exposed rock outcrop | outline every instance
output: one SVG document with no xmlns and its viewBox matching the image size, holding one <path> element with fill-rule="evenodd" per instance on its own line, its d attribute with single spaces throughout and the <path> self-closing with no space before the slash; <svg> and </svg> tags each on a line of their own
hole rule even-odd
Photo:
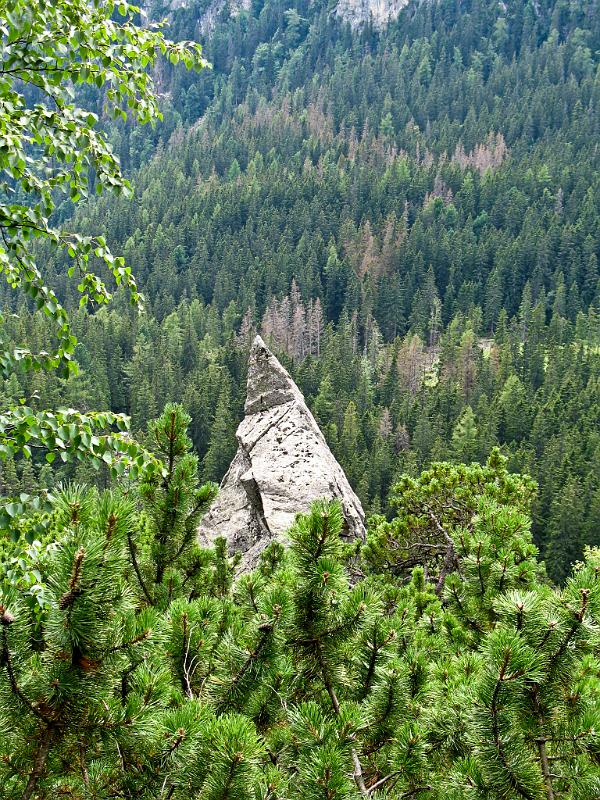
<svg viewBox="0 0 600 800">
<path fill-rule="evenodd" d="M 218 17 L 227 9 L 231 17 L 235 17 L 244 11 L 249 11 L 251 7 L 251 0 L 211 0 L 198 19 L 198 30 L 201 35 L 206 36 L 210 34 L 214 30 Z"/>
<path fill-rule="evenodd" d="M 251 7 L 251 0 L 210 0 L 202 9 L 198 9 L 198 14 L 196 26 L 197 33 L 203 36 L 207 36 L 214 30 L 218 17 L 227 10 L 231 17 L 235 17 L 244 11 L 249 11 Z M 194 0 L 168 0 L 165 4 L 166 10 L 171 13 L 182 9 L 189 9 L 192 5 Z M 148 21 L 150 17 L 148 11 L 144 9 L 143 5 L 150 6 L 151 4 L 147 1 L 142 3 L 142 17 L 144 21 Z"/>
<path fill-rule="evenodd" d="M 352 28 L 360 28 L 370 22 L 376 30 L 380 30 L 385 28 L 389 23 L 398 17 L 402 9 L 409 5 L 410 0 L 338 0 L 335 10 L 336 14 L 351 24 Z"/>
<path fill-rule="evenodd" d="M 365 538 L 364 513 L 360 503 L 328 446 L 298 387 L 260 337 L 256 337 L 250 353 L 245 417 L 236 432 L 239 448 L 222 483 L 219 495 L 202 521 L 199 532 L 201 542 L 208 545 L 218 536 L 226 537 L 231 552 L 242 552 L 240 571 L 253 569 L 263 549 L 273 540 L 285 541 L 285 533 L 291 526 L 297 513 L 308 511 L 313 500 L 324 497 L 341 500 L 345 521 L 345 536 Z"/>
</svg>

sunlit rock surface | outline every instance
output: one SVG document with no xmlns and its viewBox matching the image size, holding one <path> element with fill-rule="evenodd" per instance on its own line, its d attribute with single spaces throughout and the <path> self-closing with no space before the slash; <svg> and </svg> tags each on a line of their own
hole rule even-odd
<svg viewBox="0 0 600 800">
<path fill-rule="evenodd" d="M 388 23 L 396 19 L 402 9 L 409 5 L 410 0 L 338 0 L 336 7 L 336 14 L 351 24 L 352 28 L 359 28 L 370 22 L 376 30 L 380 30 L 386 27 Z"/>
<path fill-rule="evenodd" d="M 237 430 L 238 450 L 222 483 L 219 494 L 200 526 L 200 541 L 207 546 L 218 536 L 226 537 L 231 552 L 242 552 L 240 571 L 253 569 L 263 549 L 274 539 L 285 542 L 285 534 L 292 524 L 297 513 L 308 511 L 312 502 L 319 498 L 337 498 L 341 502 L 345 519 L 345 536 L 365 538 L 364 512 L 343 471 L 331 452 L 300 391 L 287 372 L 260 337 L 256 337 L 250 353 L 245 417 Z"/>
</svg>

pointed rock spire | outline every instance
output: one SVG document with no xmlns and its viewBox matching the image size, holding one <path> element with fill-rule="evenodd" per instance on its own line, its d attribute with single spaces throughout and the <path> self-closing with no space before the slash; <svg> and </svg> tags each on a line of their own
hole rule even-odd
<svg viewBox="0 0 600 800">
<path fill-rule="evenodd" d="M 288 373 L 258 335 L 250 351 L 245 416 L 237 431 L 238 450 L 222 482 L 219 495 L 203 519 L 199 531 L 201 542 L 208 545 L 218 536 L 226 537 L 231 552 L 237 551 L 243 554 L 239 570 L 244 571 L 255 567 L 262 550 L 274 539 L 285 541 L 285 533 L 291 526 L 297 513 L 307 512 L 314 500 L 325 497 L 340 500 L 345 518 L 345 535 L 352 538 L 365 536 L 364 513 L 360 503 L 328 446 L 300 391 Z"/>
</svg>

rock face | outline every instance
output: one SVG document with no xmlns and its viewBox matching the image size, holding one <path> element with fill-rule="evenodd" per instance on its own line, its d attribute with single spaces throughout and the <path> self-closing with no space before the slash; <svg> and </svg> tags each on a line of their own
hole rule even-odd
<svg viewBox="0 0 600 800">
<path fill-rule="evenodd" d="M 401 10 L 407 6 L 411 0 L 338 0 L 335 10 L 336 14 L 351 24 L 352 28 L 362 27 L 370 22 L 376 30 L 383 30 L 389 22 L 397 18 Z"/>
<path fill-rule="evenodd" d="M 364 514 L 361 505 L 329 448 L 300 391 L 287 372 L 266 346 L 261 338 L 257 336 L 250 352 L 247 396 L 244 419 L 237 430 L 239 448 L 221 485 L 219 495 L 203 519 L 199 530 L 200 542 L 208 546 L 218 536 L 226 537 L 230 551 L 243 553 L 239 571 L 245 571 L 254 568 L 262 551 L 273 539 L 285 542 L 285 533 L 292 526 L 296 513 L 308 511 L 313 500 L 325 497 L 341 501 L 346 524 L 344 534 L 350 538 L 365 537 Z"/>
<path fill-rule="evenodd" d="M 198 14 L 196 26 L 198 34 L 205 36 L 208 35 L 213 31 L 219 16 L 227 9 L 232 17 L 238 16 L 241 12 L 250 10 L 251 6 L 251 0 L 210 0 Z M 166 0 L 165 7 L 168 12 L 173 12 L 182 9 L 189 9 L 193 4 L 194 0 Z M 146 22 L 149 18 L 148 10 L 144 10 L 144 5 L 151 6 L 150 2 L 145 0 L 141 3 L 142 9 L 142 17 Z"/>
<path fill-rule="evenodd" d="M 238 16 L 241 12 L 250 10 L 251 6 L 251 0 L 211 0 L 200 16 L 198 22 L 198 30 L 201 35 L 205 36 L 210 34 L 214 29 L 218 18 L 226 8 L 232 17 Z"/>
</svg>

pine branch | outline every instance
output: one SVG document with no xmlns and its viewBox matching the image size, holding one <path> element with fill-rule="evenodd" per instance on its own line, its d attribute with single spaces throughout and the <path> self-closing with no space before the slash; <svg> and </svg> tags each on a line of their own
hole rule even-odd
<svg viewBox="0 0 600 800">
<path fill-rule="evenodd" d="M 504 590 L 505 581 L 507 573 L 508 567 L 508 557 L 504 557 L 502 571 L 498 585 L 498 590 L 501 594 Z"/>
<path fill-rule="evenodd" d="M 465 623 L 473 630 L 478 633 L 482 634 L 484 630 L 483 626 L 475 619 L 468 616 L 465 608 L 461 600 L 456 586 L 451 586 L 450 591 L 459 609 L 464 616 Z"/>
<path fill-rule="evenodd" d="M 6 666 L 12 691 L 31 712 L 48 726 L 52 725 L 53 721 L 41 712 L 37 706 L 26 696 L 17 683 L 8 642 L 7 628 L 10 623 L 2 622 L 2 656 L 1 663 Z M 5 610 L 1 619 L 3 620 L 8 616 Z"/>
<path fill-rule="evenodd" d="M 174 465 L 175 456 L 174 449 L 174 445 L 176 437 L 175 431 L 176 413 L 173 411 L 170 416 L 170 426 L 168 438 L 169 440 L 168 469 L 168 478 L 170 482 L 172 476 Z M 165 479 L 165 488 L 167 484 L 167 479 Z"/>
<path fill-rule="evenodd" d="M 22 796 L 22 800 L 30 800 L 36 791 L 38 782 L 44 771 L 48 756 L 56 738 L 56 731 L 49 728 L 41 735 L 34 759 L 34 763 L 26 787 Z"/>
<path fill-rule="evenodd" d="M 185 738 L 185 730 L 181 728 L 177 730 L 177 735 L 173 743 L 169 748 L 163 755 L 165 757 L 170 755 L 178 749 L 183 742 Z"/>
<path fill-rule="evenodd" d="M 542 650 L 548 640 L 550 636 L 556 629 L 557 625 L 556 621 L 548 621 L 547 629 L 545 634 L 539 645 L 539 649 Z"/>
<path fill-rule="evenodd" d="M 536 685 L 532 692 L 533 706 L 538 719 L 539 729 L 539 734 L 535 740 L 538 748 L 541 766 L 545 787 L 547 800 L 554 800 L 554 793 L 549 761 L 546 748 L 547 740 L 545 732 L 545 720 L 539 697 L 539 687 Z"/>
<path fill-rule="evenodd" d="M 429 517 L 438 531 L 442 536 L 446 545 L 445 555 L 443 565 L 439 575 L 437 583 L 435 588 L 435 592 L 438 597 L 442 594 L 447 576 L 451 571 L 457 567 L 458 563 L 454 541 L 443 526 L 434 512 L 430 507 L 425 507 Z"/>
<path fill-rule="evenodd" d="M 59 602 L 60 611 L 64 611 L 71 608 L 77 597 L 81 594 L 82 590 L 80 586 L 80 582 L 83 560 L 86 554 L 84 548 L 80 548 L 75 555 L 71 577 L 69 583 L 69 590 L 63 594 Z"/>
<path fill-rule="evenodd" d="M 534 796 L 524 787 L 520 783 L 517 776 L 514 774 L 504 749 L 500 735 L 499 724 L 498 720 L 499 710 L 498 702 L 501 689 L 503 684 L 506 679 L 506 670 L 512 653 L 508 649 L 505 654 L 498 679 L 495 685 L 490 706 L 490 710 L 492 715 L 492 728 L 495 747 L 502 765 L 507 773 L 509 782 L 514 791 L 520 796 L 526 800 L 535 800 Z"/>
<path fill-rule="evenodd" d="M 369 792 L 365 784 L 365 783 L 359 758 L 356 749 L 353 747 L 351 751 L 354 768 L 354 772 L 353 776 L 356 784 L 363 797 L 369 797 Z"/>
<path fill-rule="evenodd" d="M 134 661 L 121 675 L 121 701 L 123 706 L 126 704 L 127 696 L 129 692 L 129 677 L 137 668 L 143 661 Z"/>
<path fill-rule="evenodd" d="M 227 628 L 226 612 L 222 610 L 220 619 L 214 642 L 208 655 L 207 664 L 203 674 L 199 689 L 199 694 L 202 694 L 205 685 L 214 668 L 215 657 L 220 644 Z"/>
<path fill-rule="evenodd" d="M 248 589 L 248 595 L 253 609 L 258 615 L 259 611 L 256 601 L 255 593 L 254 592 L 255 588 L 254 584 L 250 581 Z"/>
<path fill-rule="evenodd" d="M 260 626 L 261 634 L 254 651 L 250 651 L 247 658 L 241 668 L 233 678 L 229 687 L 227 695 L 231 696 L 233 691 L 256 660 L 260 655 L 268 640 L 269 636 L 273 629 L 273 625 L 266 623 Z M 220 705 L 224 705 L 223 701 Z"/>
<path fill-rule="evenodd" d="M 376 721 L 376 726 L 379 728 L 391 713 L 393 709 L 394 688 L 392 684 L 393 683 L 389 683 L 387 692 L 385 708 Z"/>
<path fill-rule="evenodd" d="M 141 574 L 135 551 L 135 546 L 132 540 L 131 531 L 128 529 L 127 535 L 128 547 L 133 567 L 137 577 L 140 586 L 144 595 L 151 606 L 154 606 L 154 601 L 149 593 L 145 583 Z"/>
<path fill-rule="evenodd" d="M 480 587 L 480 593 L 482 597 L 485 595 L 485 586 L 482 574 L 481 567 L 481 550 L 482 542 L 479 540 L 477 550 L 477 568 Z"/>
<path fill-rule="evenodd" d="M 148 639 L 151 634 L 151 630 L 147 629 L 132 639 L 111 648 L 107 651 L 107 655 L 116 652 L 124 650 L 137 644 Z"/>
<path fill-rule="evenodd" d="M 380 643 L 377 636 L 378 630 L 377 626 L 374 626 L 374 635 L 372 641 L 368 644 L 370 645 L 371 653 L 367 670 L 367 674 L 364 681 L 364 686 L 361 695 L 361 699 L 365 699 L 370 690 L 375 675 L 375 671 L 378 656 L 382 649 L 394 638 L 396 634 L 395 630 L 390 631 L 387 637 Z"/>
<path fill-rule="evenodd" d="M 87 767 L 85 760 L 85 749 L 82 743 L 80 746 L 80 761 L 83 781 L 87 791 L 89 788 L 89 775 Z"/>
<path fill-rule="evenodd" d="M 580 608 L 577 612 L 574 612 L 576 622 L 572 625 L 552 659 L 549 668 L 549 675 L 553 674 L 559 660 L 565 652 L 573 637 L 583 622 L 587 608 L 589 597 L 589 589 L 581 589 L 582 600 Z"/>
<path fill-rule="evenodd" d="M 328 672 L 323 658 L 321 642 L 317 642 L 317 655 L 321 669 L 322 680 L 329 695 L 336 716 L 340 715 L 341 711 L 337 695 L 329 677 Z M 351 752 L 354 768 L 353 777 L 356 784 L 363 797 L 368 797 L 369 793 L 364 780 L 362 769 L 356 749 L 352 747 Z"/>
<path fill-rule="evenodd" d="M 378 789 L 386 783 L 401 774 L 400 769 L 387 775 L 380 779 L 375 783 L 371 785 L 368 789 L 368 793 L 369 795 Z"/>
<path fill-rule="evenodd" d="M 224 786 L 222 796 L 223 800 L 229 800 L 230 796 L 230 788 L 234 777 L 235 771 L 237 764 L 239 764 L 243 757 L 241 753 L 236 753 L 232 759 L 230 765 L 229 771 Z"/>
<path fill-rule="evenodd" d="M 366 608 L 365 604 L 362 601 L 359 605 L 355 614 L 352 618 L 324 632 L 318 637 L 320 641 L 337 635 L 344 632 L 346 630 L 351 630 L 360 620 Z"/>
<path fill-rule="evenodd" d="M 547 800 L 554 800 L 554 794 L 549 762 L 546 749 L 546 744 L 547 740 L 543 734 L 543 728 L 544 722 L 543 717 L 539 717 L 539 721 L 542 733 L 536 740 L 538 747 L 546 792 Z"/>
<path fill-rule="evenodd" d="M 172 560 L 175 562 L 179 559 L 186 548 L 195 539 L 196 533 L 196 529 L 194 526 L 188 527 L 188 522 L 190 518 L 193 518 L 194 511 L 192 511 L 186 520 L 184 536 L 182 537 L 182 541 L 179 547 L 175 553 Z M 200 503 L 197 510 L 201 507 Z"/>
<path fill-rule="evenodd" d="M 328 537 L 330 529 L 329 526 L 329 516 L 327 513 L 323 513 L 322 516 L 324 520 L 323 524 L 322 533 L 318 541 L 317 548 L 314 554 L 314 560 L 316 561 L 321 555 L 322 550 L 325 543 Z"/>
<path fill-rule="evenodd" d="M 183 630 L 184 652 L 182 664 L 182 681 L 184 692 L 189 699 L 193 699 L 193 693 L 191 685 L 191 679 L 189 671 L 188 662 L 191 639 L 192 630 L 188 630 L 188 615 L 183 613 Z"/>
<path fill-rule="evenodd" d="M 375 670 L 379 649 L 377 646 L 377 632 L 375 628 L 375 634 L 371 649 L 371 653 L 363 690 L 362 695 L 362 699 L 365 698 L 370 690 Z"/>
</svg>

